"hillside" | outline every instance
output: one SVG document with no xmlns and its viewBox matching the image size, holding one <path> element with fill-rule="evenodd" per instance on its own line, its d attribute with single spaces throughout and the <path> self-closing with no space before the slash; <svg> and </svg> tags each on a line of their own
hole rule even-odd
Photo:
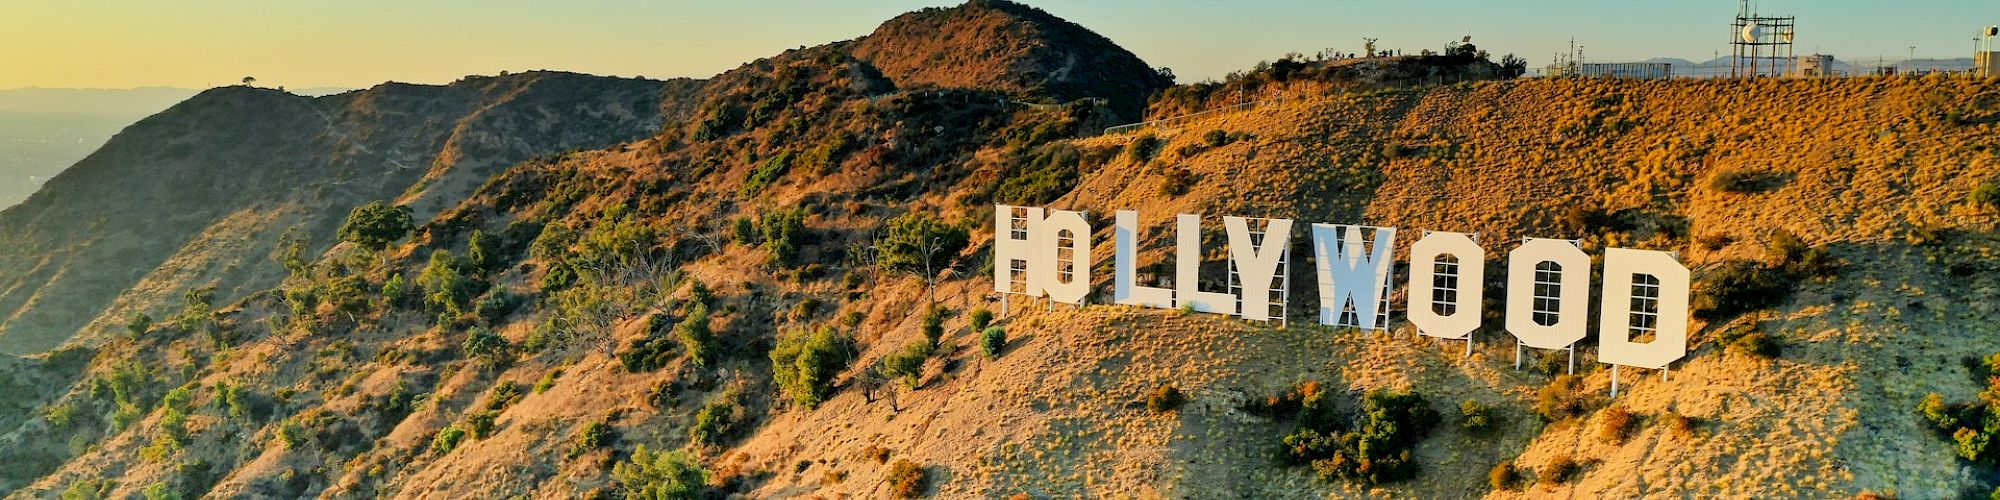
<svg viewBox="0 0 2000 500">
<path fill-rule="evenodd" d="M 395 195 L 442 177 L 458 197 L 471 188 L 449 184 L 459 177 L 482 178 L 501 167 L 542 154 L 604 146 L 651 133 L 662 121 L 660 98 L 669 83 L 554 73 L 525 74 L 464 80 L 448 86 L 385 84 L 368 90 L 315 98 L 244 87 L 215 88 L 127 128 L 22 204 L 0 212 L 0 236 L 11 242 L 0 258 L 0 352 L 29 353 L 50 349 L 84 330 L 87 336 L 192 287 L 215 286 L 227 298 L 274 286 L 279 275 L 263 268 L 281 236 L 295 230 L 315 251 L 330 246 L 332 230 L 350 207 Z"/>
<path fill-rule="evenodd" d="M 1341 69 L 1321 68 L 1336 81 L 1275 79 L 1297 98 L 1162 129 L 1099 137 L 1133 102 L 1021 105 L 1114 87 L 1149 96 L 1159 74 L 1079 27 L 1017 4 L 981 1 L 901 16 L 865 38 L 784 52 L 696 83 L 613 81 L 575 75 L 507 75 L 440 87 L 392 85 L 324 99 L 364 135 L 300 113 L 246 113 L 319 102 L 256 89 L 219 89 L 135 126 L 22 207 L 0 214 L 0 231 L 47 241 L 0 262 L 9 280 L 31 255 L 69 262 L 32 281 L 72 287 L 96 322 L 63 348 L 0 363 L 0 482 L 15 497 L 176 493 L 190 497 L 617 497 L 639 487 L 683 486 L 710 497 L 1355 497 L 1851 496 L 1872 491 L 1927 498 L 1992 491 L 1992 468 L 1967 462 L 1915 410 L 1928 392 L 1971 401 L 1982 387 L 1971 359 L 2000 351 L 1993 208 L 1967 203 L 1969 192 L 2000 177 L 1993 131 L 2000 118 L 2000 81 L 1921 79 L 1685 81 L 1510 80 L 1422 86 L 1420 77 L 1349 86 Z M 1098 269 L 1089 307 L 1014 302 L 991 352 L 974 316 L 998 308 L 989 272 L 994 204 L 1048 206 L 1092 213 L 1100 267 L 1111 265 L 1108 213 L 1140 209 L 1144 266 L 1165 265 L 1171 213 L 1262 216 L 1480 233 L 1492 263 L 1524 236 L 1577 238 L 1593 256 L 1609 246 L 1678 251 L 1712 307 L 1694 321 L 1693 350 L 1670 374 L 1630 370 L 1615 401 L 1592 344 L 1579 347 L 1578 377 L 1564 377 L 1559 355 L 1540 352 L 1517 371 L 1495 312 L 1472 349 L 1418 339 L 1399 318 L 1387 334 L 1307 326 L 1313 292 L 1297 286 L 1288 329 L 1207 315 L 1106 305 L 1111 272 Z M 1353 464 L 1299 463 L 1287 435 L 1325 423 L 1349 441 L 1381 430 L 1383 388 L 1442 416 L 1381 467 L 1414 467 L 1340 478 Z M 348 208 L 382 198 L 414 206 L 419 227 L 377 252 L 333 241 Z M 67 278 L 154 244 L 129 243 L 155 225 L 187 232 L 127 281 Z M 1018 63 L 1089 48 L 1110 60 L 1092 88 Z M 168 190 L 132 182 L 97 188 L 145 165 L 181 165 Z M 64 302 L 7 293 L 17 322 Z M 1028 52 L 985 53 L 965 47 L 992 29 Z M 202 268 L 232 273 L 213 295 L 185 294 Z M 266 173 L 269 151 L 329 159 Z M 181 212 L 74 201 L 108 199 L 193 204 Z M 1741 273 L 1778 284 L 1765 294 L 1729 294 Z M 225 162 L 197 168 L 167 161 L 220 147 Z M 319 164 L 326 181 L 270 177 Z M 1460 411 L 1467 400 L 1490 408 L 1483 429 Z M 285 259 L 290 227 L 314 249 Z M 1502 463 L 1519 478 L 1496 489 L 1487 475 Z M 1293 283 L 1313 283 L 1303 257 L 1292 265 Z M 66 230 L 97 218 L 116 233 Z M 131 310 L 150 310 L 156 322 L 127 325 Z M 258 119 L 219 127 L 208 115 Z M 1156 111 L 1193 102 L 1154 97 Z M 285 143 L 299 129 L 323 142 Z M 1158 93 L 1203 96 L 1195 85 Z M 1496 65 L 1466 57 L 1471 72 Z"/>
</svg>

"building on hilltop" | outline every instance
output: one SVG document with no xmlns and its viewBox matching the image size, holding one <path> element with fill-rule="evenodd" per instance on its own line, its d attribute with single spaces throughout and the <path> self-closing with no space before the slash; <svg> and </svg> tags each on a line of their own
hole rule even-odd
<svg viewBox="0 0 2000 500">
<path fill-rule="evenodd" d="M 1668 63 L 1586 63 L 1562 65 L 1552 65 L 1545 70 L 1545 75 L 1551 77 L 1625 78 L 1630 79 L 1667 79 L 1673 77 L 1672 64 Z"/>
</svg>

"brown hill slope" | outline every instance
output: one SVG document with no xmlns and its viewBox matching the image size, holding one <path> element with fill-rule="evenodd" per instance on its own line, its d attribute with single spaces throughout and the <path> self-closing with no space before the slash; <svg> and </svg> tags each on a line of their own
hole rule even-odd
<svg viewBox="0 0 2000 500">
<path fill-rule="evenodd" d="M 693 84 L 537 72 L 499 77 L 466 79 L 449 86 L 388 85 L 319 99 L 243 87 L 216 88 L 127 128 L 97 152 L 53 180 L 31 200 L 0 214 L 0 232 L 11 244 L 0 257 L 0 352 L 25 353 L 46 350 L 72 337 L 89 322 L 120 323 L 133 311 L 158 312 L 162 299 L 196 286 L 215 285 L 226 299 L 273 285 L 277 275 L 249 270 L 271 253 L 281 234 L 296 228 L 318 250 L 331 244 L 331 231 L 349 207 L 402 193 L 418 182 L 417 192 L 462 197 L 467 177 L 483 180 L 492 171 L 535 155 L 602 146 L 651 134 L 661 122 L 663 88 Z"/>
<path fill-rule="evenodd" d="M 1139 119 L 1149 96 L 1174 83 L 1128 51 L 1090 30 L 1033 7 L 1002 0 L 975 0 L 953 8 L 930 8 L 897 16 L 858 41 L 852 53 L 880 69 L 882 73 L 902 87 L 925 86 L 990 89 L 1030 96 L 1048 96 L 1062 103 L 1081 98 L 1105 98 L 1118 115 L 1128 121 Z"/>
</svg>

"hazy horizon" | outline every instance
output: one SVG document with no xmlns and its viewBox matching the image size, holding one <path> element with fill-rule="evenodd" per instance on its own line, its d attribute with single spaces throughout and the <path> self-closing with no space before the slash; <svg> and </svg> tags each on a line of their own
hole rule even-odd
<svg viewBox="0 0 2000 500">
<path fill-rule="evenodd" d="M 958 2 L 899 1 L 861 4 L 779 1 L 715 4 L 608 1 L 558 5 L 452 2 L 418 5 L 374 1 L 351 4 L 249 4 L 204 0 L 185 4 L 28 4 L 6 7 L 9 29 L 0 30 L 0 88 L 211 88 L 256 75 L 262 85 L 295 88 L 364 88 L 386 81 L 445 83 L 464 76 L 546 69 L 614 76 L 705 78 L 782 50 L 865 36 L 884 20 L 908 11 Z M 1183 83 L 1217 78 L 1288 52 L 1359 51 L 1362 37 L 1379 38 L 1379 47 L 1417 53 L 1466 36 L 1494 54 L 1519 54 L 1533 66 L 1543 65 L 1575 39 L 1592 61 L 1633 61 L 1659 57 L 1705 61 L 1726 50 L 1725 33 L 1737 3 L 1724 0 L 1665 4 L 1606 3 L 1566 0 L 1526 7 L 1464 0 L 1431 0 L 1401 3 L 1312 3 L 1278 0 L 1226 3 L 1107 1 L 1026 1 L 1106 36 L 1153 65 L 1173 68 Z M 1798 53 L 1828 53 L 1845 60 L 1951 59 L 1970 56 L 1972 37 L 1983 26 L 2000 23 L 2000 6 L 1962 0 L 1893 5 L 1871 2 L 1762 1 L 1761 12 L 1799 16 Z"/>
</svg>

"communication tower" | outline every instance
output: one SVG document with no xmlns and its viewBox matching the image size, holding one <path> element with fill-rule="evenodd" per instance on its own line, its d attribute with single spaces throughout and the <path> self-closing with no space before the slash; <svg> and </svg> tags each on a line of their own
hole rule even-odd
<svg viewBox="0 0 2000 500">
<path fill-rule="evenodd" d="M 1742 0 L 1731 29 L 1731 44 L 1732 52 L 1731 77 L 1746 78 L 1769 76 L 1784 76 L 1791 73 L 1796 60 L 1793 51 L 1793 43 L 1795 36 L 1795 16 L 1765 16 L 1757 13 L 1748 0 Z"/>
</svg>

